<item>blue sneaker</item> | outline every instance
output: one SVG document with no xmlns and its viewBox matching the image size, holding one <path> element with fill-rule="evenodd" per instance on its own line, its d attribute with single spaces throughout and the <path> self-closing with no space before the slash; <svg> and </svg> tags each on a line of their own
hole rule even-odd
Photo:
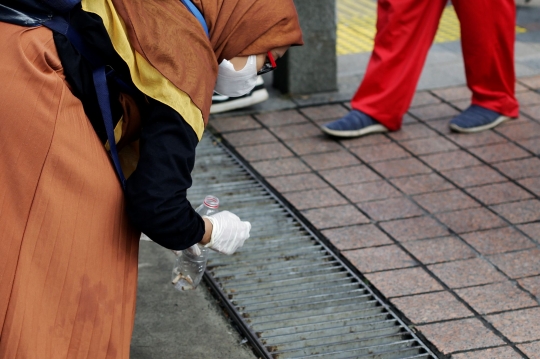
<svg viewBox="0 0 540 359">
<path fill-rule="evenodd" d="M 474 133 L 490 129 L 495 127 L 507 120 L 511 118 L 503 115 L 499 113 L 477 105 L 471 105 L 465 110 L 463 112 L 452 119 L 449 126 L 451 130 L 463 133 Z"/>
<path fill-rule="evenodd" d="M 321 126 L 322 131 L 330 135 L 338 137 L 356 137 L 379 132 L 388 132 L 387 128 L 368 115 L 358 110 L 352 110 L 345 116 L 333 122 Z"/>
</svg>

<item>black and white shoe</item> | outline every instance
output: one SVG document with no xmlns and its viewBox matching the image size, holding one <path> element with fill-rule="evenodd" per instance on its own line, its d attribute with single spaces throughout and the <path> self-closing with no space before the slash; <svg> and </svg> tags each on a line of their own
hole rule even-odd
<svg viewBox="0 0 540 359">
<path fill-rule="evenodd" d="M 267 91 L 264 86 L 264 82 L 261 76 L 258 75 L 256 85 L 252 91 L 247 94 L 240 97 L 230 97 L 218 94 L 214 92 L 212 99 L 212 105 L 210 111 L 211 114 L 219 113 L 236 109 L 247 107 L 264 101 L 268 99 L 269 95 Z"/>
</svg>

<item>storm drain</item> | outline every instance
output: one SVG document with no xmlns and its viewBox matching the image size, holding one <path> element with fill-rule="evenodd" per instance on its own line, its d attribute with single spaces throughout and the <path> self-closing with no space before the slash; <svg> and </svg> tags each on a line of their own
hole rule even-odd
<svg viewBox="0 0 540 359">
<path fill-rule="evenodd" d="M 206 133 L 197 149 L 196 165 L 193 174 L 193 186 L 188 192 L 188 197 L 193 204 L 201 203 L 205 195 L 211 194 L 219 197 L 222 208 L 236 213 L 239 217 L 252 223 L 251 236 L 240 250 L 232 256 L 211 254 L 205 276 L 213 289 L 219 293 L 234 318 L 263 358 L 375 358 L 382 359 L 405 358 L 436 358 L 431 352 L 397 316 L 321 241 L 268 189 L 226 148 L 210 135 Z"/>
</svg>

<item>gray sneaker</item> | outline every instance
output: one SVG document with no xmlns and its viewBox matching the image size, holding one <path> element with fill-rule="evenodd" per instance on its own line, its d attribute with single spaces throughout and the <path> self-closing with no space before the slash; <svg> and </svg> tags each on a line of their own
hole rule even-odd
<svg viewBox="0 0 540 359">
<path fill-rule="evenodd" d="M 463 133 L 474 133 L 494 128 L 505 121 L 510 119 L 510 117 L 502 115 L 496 112 L 477 105 L 471 105 L 465 110 L 463 112 L 452 119 L 449 126 L 451 130 Z"/>
<path fill-rule="evenodd" d="M 321 126 L 322 131 L 330 135 L 338 137 L 357 137 L 373 133 L 388 132 L 387 128 L 368 115 L 358 110 L 352 110 L 345 116 L 337 120 Z"/>
</svg>

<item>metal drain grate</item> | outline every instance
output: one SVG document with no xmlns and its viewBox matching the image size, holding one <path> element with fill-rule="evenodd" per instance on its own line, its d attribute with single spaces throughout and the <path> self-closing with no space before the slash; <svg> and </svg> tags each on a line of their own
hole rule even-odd
<svg viewBox="0 0 540 359">
<path fill-rule="evenodd" d="M 197 149 L 197 161 L 193 172 L 194 186 L 187 192 L 191 203 L 200 203 L 207 194 L 217 195 L 224 207 L 252 223 L 251 237 L 237 253 L 231 256 L 211 255 L 205 277 L 213 288 L 218 292 L 245 333 L 262 356 L 266 358 L 373 358 L 382 359 L 405 358 L 436 358 L 429 350 L 403 322 L 335 255 L 285 206 L 228 151 L 209 134 L 205 135 Z"/>
</svg>

